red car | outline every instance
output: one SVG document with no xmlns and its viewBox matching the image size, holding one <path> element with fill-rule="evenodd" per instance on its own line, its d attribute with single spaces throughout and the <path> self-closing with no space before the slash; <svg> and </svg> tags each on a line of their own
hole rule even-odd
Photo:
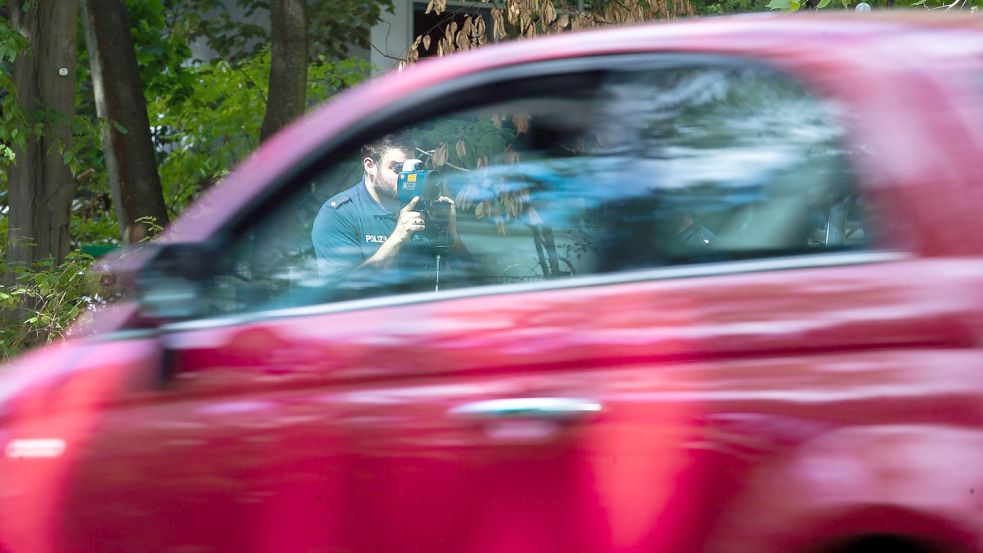
<svg viewBox="0 0 983 553">
<path fill-rule="evenodd" d="M 133 551 L 397 551 L 402 552 L 629 551 L 634 552 L 983 551 L 983 25 L 980 19 L 871 15 L 820 17 L 752 16 L 622 28 L 511 43 L 414 66 L 345 93 L 277 136 L 192 207 L 157 244 L 116 261 L 113 270 L 131 275 L 136 294 L 90 320 L 97 333 L 25 355 L 3 372 L 0 388 L 0 550 L 14 552 Z M 411 183 L 409 157 L 420 160 L 414 178 L 431 183 L 423 202 L 405 209 L 397 194 Z"/>
</svg>

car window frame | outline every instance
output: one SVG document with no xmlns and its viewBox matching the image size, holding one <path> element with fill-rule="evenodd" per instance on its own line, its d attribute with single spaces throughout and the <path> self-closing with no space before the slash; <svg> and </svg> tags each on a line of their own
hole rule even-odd
<svg viewBox="0 0 983 553">
<path fill-rule="evenodd" d="M 680 67 L 724 67 L 753 68 L 791 80 L 820 101 L 828 99 L 817 87 L 787 69 L 765 59 L 737 55 L 646 51 L 592 56 L 530 63 L 469 75 L 410 94 L 328 139 L 293 170 L 285 172 L 224 223 L 209 240 L 218 244 L 227 244 L 259 218 L 273 212 L 293 195 L 294 191 L 328 169 L 332 159 L 346 159 L 363 143 L 397 128 L 406 128 L 439 115 L 469 109 L 502 98 L 493 91 L 504 89 L 514 90 L 516 82 L 533 85 L 524 93 L 527 97 L 556 90 L 544 84 L 557 77 L 620 71 L 650 71 Z M 879 249 L 876 240 L 870 249 L 851 251 L 821 251 L 796 255 L 724 261 L 691 265 L 666 266 L 537 282 L 482 285 L 433 293 L 400 293 L 376 297 L 218 315 L 165 324 L 160 328 L 165 331 L 186 331 L 191 329 L 245 324 L 249 322 L 298 316 L 308 316 L 458 298 L 574 288 L 655 280 L 663 280 L 768 271 L 889 262 L 907 258 L 911 255 L 898 249 Z M 857 194 L 867 197 L 861 173 L 854 164 L 850 169 L 856 178 Z M 831 115 L 849 136 L 851 127 L 830 111 Z"/>
</svg>

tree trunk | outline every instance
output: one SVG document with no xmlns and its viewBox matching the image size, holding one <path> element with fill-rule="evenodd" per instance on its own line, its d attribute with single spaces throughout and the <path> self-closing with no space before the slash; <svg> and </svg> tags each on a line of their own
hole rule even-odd
<svg viewBox="0 0 983 553">
<path fill-rule="evenodd" d="M 82 0 L 82 14 L 93 82 L 93 89 L 98 117 L 107 123 L 103 136 L 103 146 L 117 215 L 123 240 L 128 243 L 136 243 L 147 237 L 151 231 L 150 224 L 136 222 L 140 218 L 151 217 L 157 225 L 164 226 L 168 221 L 150 130 L 145 97 L 137 63 L 131 30 L 131 23 L 123 0 Z"/>
<path fill-rule="evenodd" d="M 306 0 L 271 0 L 271 67 L 266 111 L 259 140 L 264 141 L 295 118 L 303 114 L 306 102 L 307 76 L 307 63 Z"/>
<path fill-rule="evenodd" d="M 13 264 L 28 264 L 51 257 L 60 263 L 69 251 L 69 220 L 72 202 L 77 183 L 63 158 L 63 153 L 70 149 L 72 144 L 71 125 L 75 115 L 75 77 L 77 58 L 76 44 L 78 3 L 65 0 L 38 0 L 28 3 L 21 0 L 7 0 L 7 11 L 13 27 L 27 38 L 29 48 L 14 61 L 15 92 L 18 106 L 27 113 L 30 120 L 43 122 L 41 136 L 30 133 L 23 149 L 14 147 L 16 159 L 9 172 L 8 187 L 9 200 L 8 261 Z"/>
</svg>

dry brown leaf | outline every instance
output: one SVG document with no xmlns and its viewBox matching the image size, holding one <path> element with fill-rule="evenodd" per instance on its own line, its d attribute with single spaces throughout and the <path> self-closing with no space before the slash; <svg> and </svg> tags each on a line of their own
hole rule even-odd
<svg viewBox="0 0 983 553">
<path fill-rule="evenodd" d="M 441 143 L 435 150 L 432 157 L 432 160 L 435 167 L 440 167 L 446 164 L 448 159 L 448 145 L 445 143 Z"/>
<path fill-rule="evenodd" d="M 425 14 L 429 14 L 434 10 L 435 6 L 435 0 L 430 0 L 426 8 L 425 13 Z"/>
<path fill-rule="evenodd" d="M 511 219 L 517 217 L 519 213 L 518 210 L 518 204 L 511 195 L 507 194 L 502 198 L 501 202 L 504 208 L 506 216 Z"/>
<path fill-rule="evenodd" d="M 435 14 L 439 15 L 446 10 L 447 0 L 435 0 Z"/>
<path fill-rule="evenodd" d="M 475 210 L 475 214 L 476 218 L 481 219 L 489 215 L 491 211 L 490 203 L 486 200 L 478 203 Z"/>
<path fill-rule="evenodd" d="M 460 139 L 456 145 L 456 153 L 458 158 L 463 160 L 467 154 L 467 146 L 464 140 Z"/>
<path fill-rule="evenodd" d="M 470 43 L 469 35 L 462 31 L 457 34 L 455 41 L 458 50 L 465 50 L 469 49 Z"/>
<path fill-rule="evenodd" d="M 531 116 L 526 113 L 521 113 L 519 114 L 513 114 L 511 119 L 513 124 L 515 126 L 517 134 L 525 134 L 529 129 L 530 120 Z"/>
<path fill-rule="evenodd" d="M 430 49 L 431 41 L 431 36 L 427 35 L 423 37 L 422 42 L 425 51 Z"/>
<path fill-rule="evenodd" d="M 493 40 L 498 41 L 505 37 L 504 24 L 504 18 L 502 10 L 494 7 L 491 12 L 493 23 Z"/>
<path fill-rule="evenodd" d="M 516 0 L 510 0 L 507 2 L 508 20 L 510 24 L 515 24 L 520 14 L 521 8 Z"/>
<path fill-rule="evenodd" d="M 541 12 L 544 21 L 547 25 L 553 23 L 557 18 L 557 13 L 555 9 L 551 0 L 545 0 L 543 8 Z"/>
<path fill-rule="evenodd" d="M 503 117 L 499 114 L 492 114 L 491 117 L 491 121 L 494 127 L 499 129 L 502 127 L 502 123 Z"/>
<path fill-rule="evenodd" d="M 564 13 L 559 16 L 556 24 L 560 29 L 564 29 L 568 26 L 570 22 L 570 16 L 566 13 Z"/>
</svg>

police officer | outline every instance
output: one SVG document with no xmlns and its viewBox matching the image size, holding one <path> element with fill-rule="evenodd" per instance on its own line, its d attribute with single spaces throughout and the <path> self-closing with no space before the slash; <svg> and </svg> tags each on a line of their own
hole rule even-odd
<svg viewBox="0 0 983 553">
<path fill-rule="evenodd" d="M 364 173 L 361 181 L 350 188 L 328 199 L 321 207 L 313 223 L 312 238 L 320 275 L 326 277 L 361 268 L 391 268 L 395 266 L 400 253 L 408 247 L 414 234 L 425 230 L 424 215 L 414 210 L 418 197 L 402 207 L 397 200 L 397 187 L 398 175 L 403 163 L 410 157 L 411 149 L 389 136 L 362 147 L 361 155 Z M 466 251 L 456 230 L 456 212 L 452 199 L 442 195 L 438 201 L 449 202 L 451 206 L 448 230 L 452 240 L 451 251 Z"/>
</svg>

